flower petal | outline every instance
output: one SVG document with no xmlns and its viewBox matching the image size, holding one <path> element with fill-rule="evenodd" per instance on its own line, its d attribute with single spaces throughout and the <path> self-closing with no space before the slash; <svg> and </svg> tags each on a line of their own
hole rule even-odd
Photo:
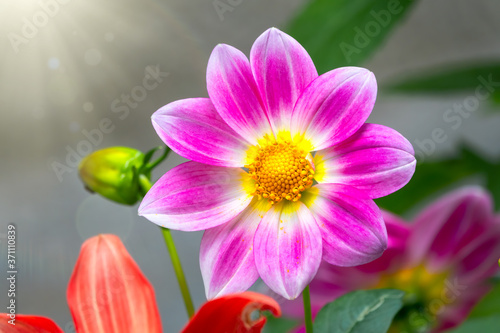
<svg viewBox="0 0 500 333">
<path fill-rule="evenodd" d="M 250 202 L 253 198 L 245 187 L 247 175 L 241 168 L 229 168 L 207 165 L 195 162 L 186 162 L 169 171 L 157 181 L 145 196 L 139 208 L 140 215 L 161 226 L 177 230 L 188 231 L 196 231 L 211 228 L 227 222 L 239 214 Z"/>
<path fill-rule="evenodd" d="M 309 190 L 303 197 L 314 216 L 319 226 L 323 240 L 323 259 L 331 264 L 341 266 L 355 266 L 367 263 L 381 256 L 387 246 L 388 241 L 386 228 L 381 213 L 376 204 L 361 192 L 351 187 L 339 184 L 318 184 Z"/>
<path fill-rule="evenodd" d="M 295 104 L 298 98 L 307 85 L 318 76 L 316 69 L 310 57 L 307 52 L 295 39 L 275 28 L 267 29 L 261 36 L 259 36 L 253 45 L 250 54 L 250 60 L 253 74 L 259 88 L 260 93 L 267 108 L 268 114 L 275 133 L 277 133 L 281 130 L 289 130 L 292 111 Z"/>
<path fill-rule="evenodd" d="M 499 271 L 498 260 L 500 257 L 500 225 L 496 223 L 492 223 L 488 225 L 487 229 L 483 230 L 483 234 L 479 236 L 474 240 L 469 243 L 466 247 L 461 249 L 457 256 L 452 258 L 456 267 L 456 274 L 459 275 L 464 282 L 470 284 L 477 284 L 483 282 L 494 275 Z"/>
<path fill-rule="evenodd" d="M 392 249 L 393 250 L 401 253 L 406 251 L 407 243 L 412 230 L 410 223 L 402 219 L 398 216 L 386 211 L 382 210 L 382 214 L 387 231 L 388 235 L 388 250 Z M 384 257 L 387 252 L 388 251 L 384 252 Z"/>
<path fill-rule="evenodd" d="M 241 167 L 245 164 L 246 150 L 250 147 L 248 143 L 221 119 L 209 98 L 192 98 L 173 102 L 161 108 L 153 114 L 152 119 L 153 126 L 160 137 L 173 151 L 186 158 L 202 163 L 213 165 L 236 167 Z"/>
<path fill-rule="evenodd" d="M 64 331 L 54 322 L 49 318 L 41 316 L 15 314 L 15 317 L 13 319 L 10 314 L 4 313 L 0 313 L 0 332 L 9 333 L 64 333 Z M 14 324 L 10 324 L 9 321 L 14 319 Z"/>
<path fill-rule="evenodd" d="M 365 124 L 352 136 L 338 145 L 317 152 L 314 157 L 315 173 L 315 179 L 321 183 L 333 183 L 349 185 L 366 192 L 372 198 L 379 198 L 394 192 L 406 185 L 411 178 L 415 170 L 416 162 L 412 146 L 401 134 L 390 128 L 381 125 L 371 124 Z"/>
<path fill-rule="evenodd" d="M 386 212 L 382 211 L 383 217 L 387 227 L 388 239 L 388 247 L 381 257 L 375 260 L 363 265 L 351 267 L 342 267 L 329 264 L 325 261 L 322 262 L 315 277 L 309 285 L 311 296 L 311 303 L 313 316 L 326 304 L 347 293 L 355 290 L 364 289 L 377 283 L 380 278 L 380 273 L 388 270 L 388 268 L 403 264 L 406 242 L 410 233 L 410 229 L 407 223 L 402 221 L 396 216 Z M 283 313 L 289 316 L 298 317 L 303 317 L 303 307 L 302 302 L 298 300 L 282 304 Z"/>
<path fill-rule="evenodd" d="M 231 221 L 222 225 L 206 230 L 202 239 L 200 251 L 200 263 L 207 299 L 209 299 L 230 293 L 246 291 L 258 278 L 259 276 L 255 265 L 253 245 L 253 239 L 256 230 L 262 217 L 269 208 L 268 200 L 263 200 L 257 201 L 255 200 L 241 213 Z"/>
<path fill-rule="evenodd" d="M 266 135 L 272 135 L 272 130 L 268 119 L 256 84 L 252 74 L 249 62 L 245 55 L 238 50 L 228 45 L 219 44 L 214 49 L 209 60 L 207 70 L 207 88 L 210 98 L 222 119 L 234 130 L 249 142 L 256 146 L 259 139 Z"/>
<path fill-rule="evenodd" d="M 321 261 L 321 235 L 311 213 L 302 202 L 282 202 L 273 206 L 263 218 L 257 229 L 254 239 L 255 260 L 259 274 L 265 283 L 275 292 L 288 299 L 293 299 L 298 296 L 314 277 Z"/>
<path fill-rule="evenodd" d="M 365 69 L 356 67 L 342 67 L 326 73 L 318 77 L 307 87 L 299 98 L 294 108 L 291 123 L 291 131 L 294 141 L 298 142 L 302 140 L 306 142 L 309 147 L 309 151 L 324 149 L 339 143 L 354 134 L 363 124 L 371 113 L 376 100 L 377 88 L 375 77 L 371 72 Z"/>
<path fill-rule="evenodd" d="M 468 243 L 473 241 L 480 234 L 488 231 L 481 225 L 491 222 L 493 209 L 491 197 L 481 187 L 464 187 L 441 198 L 428 207 L 416 218 L 413 231 L 409 241 L 409 246 L 411 262 L 417 263 L 426 258 L 430 266 L 437 268 L 443 265 L 447 265 L 458 255 L 461 250 L 466 248 Z"/>
<path fill-rule="evenodd" d="M 383 217 L 387 227 L 388 239 L 388 247 L 381 257 L 364 265 L 349 267 L 334 266 L 323 261 L 318 270 L 316 276 L 310 284 L 311 300 L 312 304 L 313 314 L 320 310 L 325 304 L 330 302 L 348 292 L 366 288 L 370 286 L 376 285 L 380 278 L 380 273 L 386 271 L 391 267 L 398 267 L 398 265 L 403 264 L 406 242 L 411 230 L 408 225 L 397 217 L 382 210 Z M 301 304 L 295 307 L 291 306 L 282 305 L 283 312 L 288 315 L 291 314 L 299 314 L 303 315 Z"/>
<path fill-rule="evenodd" d="M 83 245 L 68 286 L 67 295 L 67 301 L 73 317 L 77 333 L 112 332 L 129 333 L 136 332 L 162 332 L 161 322 L 152 286 L 143 274 L 118 237 L 114 235 L 99 235 L 87 240 Z"/>
<path fill-rule="evenodd" d="M 388 240 L 388 244 L 387 248 L 379 258 L 363 265 L 358 266 L 355 268 L 365 273 L 378 273 L 386 271 L 390 271 L 394 267 L 402 267 L 407 263 L 408 259 L 406 256 L 407 252 L 407 242 L 411 232 L 411 228 L 409 223 L 402 220 L 397 216 L 385 211 L 382 212 L 383 219 L 387 230 Z"/>
<path fill-rule="evenodd" d="M 211 300 L 204 304 L 181 332 L 182 333 L 197 333 L 201 332 L 210 333 L 233 332 L 242 333 L 256 333 L 261 332 L 267 318 L 261 315 L 256 319 L 252 319 L 252 313 L 257 310 L 262 311 L 269 310 L 274 316 L 281 317 L 281 311 L 277 302 L 273 299 L 267 296 L 253 292 L 243 292 L 245 293 L 232 294 Z"/>
</svg>

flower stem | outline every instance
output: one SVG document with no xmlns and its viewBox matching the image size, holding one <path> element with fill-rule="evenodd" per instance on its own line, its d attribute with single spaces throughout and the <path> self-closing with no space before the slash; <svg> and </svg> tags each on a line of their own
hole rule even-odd
<svg viewBox="0 0 500 333">
<path fill-rule="evenodd" d="M 309 286 L 307 286 L 304 290 L 302 294 L 303 296 L 303 302 L 304 308 L 305 322 L 306 332 L 309 333 L 313 333 L 313 329 L 312 316 L 311 308 L 310 295 Z"/>
<path fill-rule="evenodd" d="M 139 176 L 138 174 L 138 182 L 141 189 L 141 192 L 142 196 L 146 196 L 145 195 L 150 189 L 152 185 L 151 184 L 149 179 L 144 174 L 140 174 Z"/>
<path fill-rule="evenodd" d="M 184 274 L 179 257 L 176 250 L 175 244 L 169 229 L 161 227 L 162 233 L 168 250 L 171 258 L 172 264 L 174 268 L 180 289 L 188 316 L 190 319 L 194 314 L 194 308 L 187 283 Z"/>
<path fill-rule="evenodd" d="M 187 313 L 190 319 L 194 314 L 194 308 L 187 283 L 177 251 L 175 245 L 173 238 L 168 228 L 160 227 L 164 238 L 167 249 L 171 258 L 172 263 L 177 279 L 178 283 L 184 302 Z M 148 178 L 144 175 L 140 175 L 139 180 L 141 187 L 147 192 L 151 188 L 151 184 Z"/>
<path fill-rule="evenodd" d="M 169 154 L 171 150 L 168 146 L 166 146 L 163 154 L 155 161 L 151 163 L 148 163 L 146 167 L 146 171 L 150 171 L 166 159 Z M 158 147 L 154 149 L 151 152 L 162 149 L 162 147 Z"/>
</svg>

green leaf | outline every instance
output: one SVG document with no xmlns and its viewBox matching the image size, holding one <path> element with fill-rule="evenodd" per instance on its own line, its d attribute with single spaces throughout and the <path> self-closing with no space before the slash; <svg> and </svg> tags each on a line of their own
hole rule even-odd
<svg viewBox="0 0 500 333">
<path fill-rule="evenodd" d="M 468 319 L 477 318 L 488 317 L 494 315 L 500 314 L 500 283 L 496 282 L 495 286 L 474 308 L 470 314 Z"/>
<path fill-rule="evenodd" d="M 471 333 L 494 332 L 498 332 L 498 328 L 500 327 L 500 316 L 498 315 L 481 318 L 476 318 L 465 321 L 462 325 L 457 328 L 452 330 L 446 331 L 448 333 Z"/>
<path fill-rule="evenodd" d="M 400 92 L 437 93 L 470 90 L 474 91 L 478 87 L 482 87 L 480 93 L 485 96 L 490 97 L 492 101 L 498 100 L 498 91 L 500 87 L 500 63 L 492 63 L 494 64 L 472 65 L 463 65 L 462 68 L 433 69 L 427 70 L 427 74 L 405 80 L 389 86 L 389 89 Z"/>
<path fill-rule="evenodd" d="M 312 0 L 306 6 L 289 24 L 287 31 L 303 45 L 311 56 L 319 72 L 322 73 L 337 67 L 358 65 L 365 60 L 377 49 L 394 26 L 409 10 L 416 1 L 408 0 Z"/>
<path fill-rule="evenodd" d="M 402 299 L 404 295 L 404 291 L 389 289 L 376 289 L 372 290 L 363 290 L 351 292 L 324 306 L 319 312 L 314 322 L 314 333 L 328 333 L 332 332 L 341 333 L 354 332 L 367 333 L 382 333 L 387 331 L 395 315 L 401 308 L 403 304 Z"/>
<path fill-rule="evenodd" d="M 298 320 L 291 319 L 283 317 L 277 318 L 272 315 L 268 313 L 263 314 L 268 318 L 262 332 L 265 333 L 286 333 L 288 332 L 299 324 Z"/>
<path fill-rule="evenodd" d="M 494 90 L 492 94 L 491 101 L 493 102 L 494 106 L 499 106 L 500 104 L 500 90 Z"/>
</svg>

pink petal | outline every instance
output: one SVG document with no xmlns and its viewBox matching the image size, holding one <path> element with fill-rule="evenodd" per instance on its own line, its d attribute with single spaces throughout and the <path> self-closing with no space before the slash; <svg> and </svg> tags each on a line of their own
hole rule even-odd
<svg viewBox="0 0 500 333">
<path fill-rule="evenodd" d="M 409 240 L 409 246 L 411 262 L 417 263 L 426 258 L 430 265 L 437 269 L 443 265 L 448 265 L 468 243 L 477 237 L 479 233 L 487 231 L 482 227 L 483 223 L 492 221 L 492 200 L 485 191 L 478 187 L 466 187 L 455 191 L 441 198 L 428 207 L 416 218 L 413 232 Z"/>
<path fill-rule="evenodd" d="M 354 67 L 342 67 L 323 74 L 314 80 L 305 90 L 299 98 L 294 108 L 291 124 L 291 132 L 295 141 L 304 140 L 310 145 L 310 151 L 324 149 L 339 143 L 354 134 L 363 124 L 371 113 L 376 99 L 377 87 L 374 75 L 366 69 Z"/>
<path fill-rule="evenodd" d="M 316 171 L 315 178 L 319 183 L 334 183 L 350 185 L 367 193 L 372 198 L 378 198 L 392 193 L 406 185 L 411 178 L 415 170 L 416 162 L 412 146 L 401 134 L 390 128 L 381 125 L 371 124 L 365 124 L 352 136 L 338 145 L 317 152 L 314 159 Z"/>
<path fill-rule="evenodd" d="M 453 257 L 451 258 L 454 265 L 458 266 L 457 270 L 457 274 L 461 274 L 463 279 L 467 279 L 471 283 L 476 283 L 472 281 L 481 281 L 490 277 L 498 270 L 497 259 L 500 258 L 500 221 L 493 214 L 492 210 L 488 216 L 480 215 L 478 220 L 473 223 L 468 231 L 456 246 Z"/>
<path fill-rule="evenodd" d="M 500 226 L 496 223 L 492 223 L 484 233 L 473 241 L 469 243 L 466 247 L 461 249 L 457 256 L 453 258 L 457 275 L 461 276 L 461 279 L 470 284 L 480 283 L 495 275 L 499 271 L 498 262 L 500 255 Z"/>
<path fill-rule="evenodd" d="M 408 260 L 407 255 L 407 243 L 411 233 L 411 226 L 409 223 L 402 220 L 397 216 L 382 210 L 382 215 L 386 226 L 388 238 L 388 244 L 387 248 L 379 258 L 366 264 L 356 267 L 364 273 L 378 273 L 386 271 L 392 271 L 392 268 L 397 268 L 405 266 Z"/>
<path fill-rule="evenodd" d="M 314 277 L 321 261 L 321 235 L 311 213 L 302 202 L 282 202 L 273 206 L 263 218 L 257 229 L 254 239 L 255 260 L 259 274 L 265 283 L 276 293 L 288 299 L 293 299 L 298 296 Z"/>
<path fill-rule="evenodd" d="M 261 95 L 267 108 L 268 113 L 274 132 L 277 133 L 281 130 L 289 130 L 292 111 L 295 104 L 298 98 L 307 85 L 318 76 L 316 69 L 310 57 L 307 52 L 295 39 L 275 28 L 270 28 L 257 38 L 251 49 L 250 56 L 251 67 Z"/>
<path fill-rule="evenodd" d="M 388 239 L 388 247 L 381 257 L 364 265 L 352 267 L 342 267 L 329 264 L 325 261 L 322 262 L 315 277 L 309 285 L 311 294 L 311 302 L 313 315 L 319 311 L 324 305 L 345 294 L 351 291 L 362 289 L 375 285 L 378 281 L 380 277 L 380 273 L 386 271 L 390 267 L 402 267 L 398 265 L 404 264 L 404 254 L 405 242 L 410 233 L 410 229 L 408 225 L 397 217 L 386 212 L 382 212 L 387 227 Z M 301 301 L 296 300 L 282 305 L 283 313 L 288 316 L 299 317 L 303 317 L 303 306 Z"/>
<path fill-rule="evenodd" d="M 161 226 L 177 230 L 188 231 L 196 231 L 211 228 L 227 222 L 236 216 L 247 207 L 253 197 L 245 189 L 246 173 L 241 169 L 212 166 L 195 162 L 186 162 L 169 171 L 156 182 L 144 198 L 139 208 L 140 215 Z"/>
<path fill-rule="evenodd" d="M 341 266 L 355 266 L 367 263 L 381 256 L 387 246 L 387 233 L 381 213 L 376 204 L 361 192 L 351 187 L 338 184 L 319 184 L 312 188 L 318 194 L 308 207 L 313 214 L 320 229 L 323 240 L 323 259 L 331 264 Z"/>
<path fill-rule="evenodd" d="M 398 216 L 386 211 L 382 210 L 382 214 L 387 231 L 388 235 L 388 250 L 391 249 L 397 250 L 398 252 L 402 252 L 406 251 L 407 243 L 412 231 L 412 228 L 410 223 L 402 219 Z"/>
<path fill-rule="evenodd" d="M 0 332 L 7 333 L 64 333 L 64 331 L 54 322 L 49 318 L 41 316 L 15 314 L 15 317 L 11 317 L 11 313 L 0 313 Z M 8 322 L 14 319 L 15 326 Z"/>
<path fill-rule="evenodd" d="M 236 167 L 242 167 L 245 163 L 246 151 L 250 145 L 223 121 L 218 114 L 209 98 L 192 98 L 191 99 L 179 100 L 164 106 L 153 114 L 152 119 L 153 125 L 160 138 L 174 151 L 185 158 L 202 163 L 213 165 Z"/>
<path fill-rule="evenodd" d="M 81 333 L 110 332 L 108 333 L 162 332 L 161 322 L 152 286 L 143 274 L 118 237 L 113 235 L 98 235 L 86 241 L 83 245 L 68 286 L 67 299 L 74 321 L 77 333 Z"/>
<path fill-rule="evenodd" d="M 207 299 L 218 297 L 230 293 L 246 291 L 259 277 L 255 263 L 254 257 L 253 242 L 254 235 L 262 217 L 269 208 L 268 200 L 254 201 L 247 208 L 231 221 L 222 225 L 206 230 L 202 239 L 200 251 L 200 263 Z"/>
<path fill-rule="evenodd" d="M 381 257 L 371 262 L 364 265 L 352 267 L 342 267 L 329 264 L 325 261 L 322 262 L 314 279 L 310 284 L 311 302 L 313 315 L 319 311 L 324 305 L 345 294 L 353 290 L 364 289 L 377 283 L 380 277 L 380 273 L 385 271 L 391 266 L 397 266 L 403 263 L 405 242 L 409 235 L 410 231 L 409 225 L 390 213 L 382 212 L 387 227 L 388 239 L 388 247 Z M 303 317 L 303 306 L 301 301 L 297 300 L 292 302 L 287 302 L 282 305 L 283 312 L 288 316 L 299 317 Z"/>
<path fill-rule="evenodd" d="M 272 135 L 272 129 L 266 114 L 265 109 L 256 84 L 252 74 L 249 62 L 245 55 L 238 50 L 228 45 L 219 44 L 214 49 L 209 60 L 207 70 L 207 87 L 210 98 L 222 119 L 235 131 L 248 141 L 254 145 L 258 143 L 258 140 L 266 135 Z"/>
</svg>

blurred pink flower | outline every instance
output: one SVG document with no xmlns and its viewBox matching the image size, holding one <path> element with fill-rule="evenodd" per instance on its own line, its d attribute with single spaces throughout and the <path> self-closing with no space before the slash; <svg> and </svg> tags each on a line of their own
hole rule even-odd
<svg viewBox="0 0 500 333">
<path fill-rule="evenodd" d="M 372 199 L 387 195 L 404 186 L 414 173 L 416 163 L 412 146 L 401 134 L 385 126 L 365 123 L 375 103 L 377 86 L 374 74 L 364 68 L 346 67 L 336 69 L 319 76 L 308 53 L 295 39 L 274 28 L 265 31 L 253 44 L 249 59 L 240 51 L 228 45 L 217 45 L 209 58 L 207 70 L 207 87 L 209 98 L 192 98 L 173 102 L 158 110 L 152 117 L 153 125 L 161 139 L 178 154 L 193 161 L 179 165 L 160 178 L 144 198 L 138 213 L 160 226 L 183 231 L 205 230 L 200 251 L 200 264 L 208 298 L 246 290 L 260 277 L 275 292 L 289 299 L 295 299 L 315 275 L 322 259 L 336 265 L 349 266 L 364 264 L 379 257 L 386 248 L 387 235 L 380 211 Z"/>
<path fill-rule="evenodd" d="M 491 288 L 488 280 L 499 270 L 497 261 L 500 254 L 500 219 L 493 215 L 492 199 L 482 188 L 466 187 L 448 194 L 433 203 L 422 211 L 410 225 L 392 214 L 384 213 L 389 238 L 388 248 L 380 258 L 362 266 L 346 268 L 323 264 L 310 285 L 313 310 L 316 314 L 323 305 L 348 292 L 359 289 L 382 288 L 394 288 L 406 291 L 405 306 L 398 314 L 392 328 L 396 331 L 421 331 L 427 329 L 437 332 L 456 326 L 464 320 L 472 308 Z M 290 302 L 282 307 L 285 314 L 292 315 L 301 315 L 301 305 Z"/>
</svg>

